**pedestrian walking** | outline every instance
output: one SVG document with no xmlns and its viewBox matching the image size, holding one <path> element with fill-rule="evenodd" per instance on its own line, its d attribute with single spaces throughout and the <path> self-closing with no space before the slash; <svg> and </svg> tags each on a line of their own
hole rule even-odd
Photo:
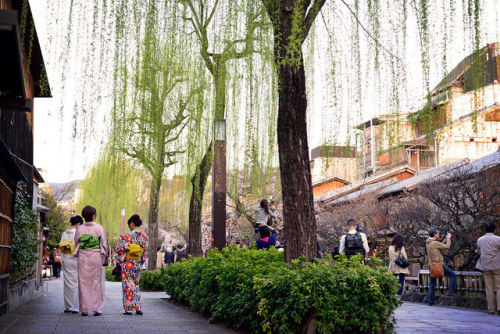
<svg viewBox="0 0 500 334">
<path fill-rule="evenodd" d="M 435 298 L 435 287 L 437 278 L 445 276 L 449 277 L 450 280 L 448 296 L 456 297 L 456 275 L 451 269 L 444 265 L 441 251 L 449 249 L 451 245 L 451 239 L 452 235 L 449 233 L 446 235 L 445 242 L 438 241 L 439 237 L 439 232 L 435 227 L 428 230 L 429 237 L 426 241 L 426 247 L 429 260 L 429 265 L 431 273 L 429 292 L 427 299 L 428 304 L 433 306 Z"/>
<path fill-rule="evenodd" d="M 409 274 L 409 269 L 405 266 L 402 267 L 400 263 L 398 266 L 399 261 L 396 259 L 401 258 L 407 261 L 408 259 L 404 245 L 404 241 L 402 235 L 397 234 L 392 238 L 392 243 L 388 250 L 390 262 L 389 265 L 389 271 L 398 277 L 399 282 L 400 286 L 397 293 L 398 296 L 401 296 L 403 291 L 404 286 L 405 276 Z"/>
<path fill-rule="evenodd" d="M 128 225 L 130 232 L 122 237 L 116 247 L 116 251 L 119 256 L 119 260 L 122 270 L 122 286 L 124 314 L 130 316 L 134 310 L 138 316 L 143 314 L 140 296 L 140 289 L 139 285 L 142 265 L 145 263 L 148 257 L 147 249 L 148 243 L 148 236 L 141 230 L 142 221 L 139 215 L 135 214 L 128 219 Z"/>
<path fill-rule="evenodd" d="M 50 259 L 53 269 L 53 275 L 57 278 L 61 277 L 60 276 L 61 266 L 61 253 L 60 249 L 57 248 L 56 247 L 50 255 Z"/>
<path fill-rule="evenodd" d="M 341 236 L 339 250 L 340 253 L 343 253 L 349 258 L 357 254 L 361 254 L 365 260 L 369 260 L 368 259 L 369 248 L 367 238 L 365 233 L 358 232 L 356 229 L 358 225 L 355 219 L 349 219 L 346 224 L 348 232 Z"/>
<path fill-rule="evenodd" d="M 59 246 L 62 251 L 63 279 L 64 285 L 64 304 L 65 308 L 63 312 L 68 313 L 70 312 L 75 314 L 79 313 L 77 308 L 78 288 L 78 259 L 73 255 L 75 248 L 75 238 L 76 230 L 83 222 L 82 217 L 78 215 L 70 218 L 71 227 L 63 232 Z"/>
<path fill-rule="evenodd" d="M 267 200 L 265 199 L 264 199 L 260 201 L 260 204 L 254 207 L 254 211 L 258 213 L 257 214 L 256 229 L 257 229 L 262 225 L 267 225 L 268 220 L 272 217 L 276 218 L 277 216 L 275 213 L 270 210 L 269 204 Z"/>
<path fill-rule="evenodd" d="M 479 260 L 476 266 L 476 268 L 482 271 L 485 283 L 488 313 L 493 315 L 496 311 L 499 316 L 500 314 L 500 237 L 494 234 L 496 229 L 496 223 L 492 221 L 485 223 L 485 235 L 481 237 L 477 240 L 478 249 L 480 256 Z M 496 305 L 495 302 L 495 295 L 494 291 L 496 291 Z"/>
<path fill-rule="evenodd" d="M 102 310 L 105 304 L 105 300 L 102 287 L 102 276 L 103 266 L 107 252 L 106 243 L 106 237 L 103 227 L 95 222 L 96 216 L 96 209 L 88 205 L 82 209 L 82 215 L 85 223 L 77 228 L 75 235 L 75 256 L 78 257 L 78 275 L 79 297 L 79 309 L 83 317 L 87 316 L 89 312 L 94 312 L 94 316 L 98 316 L 102 315 Z"/>
</svg>

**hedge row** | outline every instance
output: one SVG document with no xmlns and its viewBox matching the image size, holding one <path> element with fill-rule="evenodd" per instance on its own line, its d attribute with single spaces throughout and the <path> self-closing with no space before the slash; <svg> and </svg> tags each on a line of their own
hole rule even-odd
<svg viewBox="0 0 500 334">
<path fill-rule="evenodd" d="M 366 333 L 392 329 L 394 322 L 393 313 L 399 302 L 395 296 L 398 285 L 394 276 L 376 260 L 369 266 L 360 264 L 359 256 L 348 260 L 343 257 L 334 263 L 330 261 L 316 261 L 312 263 L 300 259 L 289 265 L 284 262 L 283 254 L 274 249 L 267 251 L 260 251 L 253 249 L 225 248 L 222 252 L 210 251 L 206 257 L 193 258 L 162 269 L 161 282 L 173 300 L 186 305 L 191 309 L 211 316 L 211 320 L 221 322 L 230 327 L 244 328 L 253 332 L 282 333 L 299 333 L 307 323 L 316 321 L 316 331 L 320 333 Z"/>
<path fill-rule="evenodd" d="M 164 286 L 163 282 L 161 278 L 161 272 L 158 270 L 149 271 L 151 270 L 145 270 L 141 271 L 140 286 L 141 289 L 158 291 L 164 291 Z M 108 281 L 117 282 L 121 282 L 121 276 L 116 276 L 112 275 L 113 267 L 105 267 L 105 279 Z"/>
</svg>

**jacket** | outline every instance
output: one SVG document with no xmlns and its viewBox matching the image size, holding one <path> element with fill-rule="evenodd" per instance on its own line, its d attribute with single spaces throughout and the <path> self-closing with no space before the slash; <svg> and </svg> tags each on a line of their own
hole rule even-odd
<svg viewBox="0 0 500 334">
<path fill-rule="evenodd" d="M 441 253 L 441 250 L 446 250 L 450 248 L 451 244 L 451 240 L 447 238 L 446 237 L 445 242 L 441 242 L 436 240 L 433 238 L 428 238 L 426 241 L 426 246 L 427 252 L 429 259 L 429 264 L 434 263 L 438 263 L 443 262 L 443 257 Z"/>
<path fill-rule="evenodd" d="M 391 273 L 398 274 L 402 273 L 405 274 L 409 274 L 409 268 L 402 268 L 396 265 L 395 262 L 396 258 L 398 258 L 398 257 L 401 252 L 401 257 L 402 257 L 407 260 L 408 260 L 406 252 L 404 246 L 402 247 L 400 251 L 395 251 L 395 246 L 391 245 L 389 248 L 388 252 L 390 261 L 389 266 L 389 270 Z"/>
<path fill-rule="evenodd" d="M 480 257 L 478 262 L 476 268 L 482 271 L 487 271 L 500 270 L 500 237 L 492 233 L 487 233 L 478 239 L 477 243 L 479 252 L 480 252 Z"/>
</svg>

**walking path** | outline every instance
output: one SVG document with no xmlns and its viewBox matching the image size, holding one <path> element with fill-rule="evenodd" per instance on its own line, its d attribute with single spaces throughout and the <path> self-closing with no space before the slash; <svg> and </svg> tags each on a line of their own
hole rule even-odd
<svg viewBox="0 0 500 334">
<path fill-rule="evenodd" d="M 29 302 L 12 312 L 0 317 L 0 334 L 33 333 L 69 333 L 73 334 L 84 333 L 118 333 L 122 334 L 137 333 L 143 334 L 156 333 L 167 333 L 171 334 L 180 333 L 237 333 L 220 325 L 211 325 L 205 317 L 165 301 L 166 293 L 158 292 L 145 292 L 141 293 L 144 312 L 144 316 L 130 315 L 122 315 L 121 282 L 106 282 L 106 304 L 101 317 L 95 317 L 91 315 L 83 317 L 78 314 L 63 313 L 63 288 L 62 279 L 54 279 L 44 283 L 44 290 L 37 293 L 36 297 Z M 481 312 L 467 310 L 433 306 L 417 303 L 404 302 L 396 311 L 397 326 L 395 331 L 400 334 L 415 333 L 500 333 L 500 316 L 494 316 Z"/>
<path fill-rule="evenodd" d="M 63 313 L 64 306 L 63 299 L 63 287 L 62 278 L 44 282 L 44 291 L 37 293 L 37 297 L 12 312 L 0 317 L 0 334 L 33 333 L 47 334 L 52 333 L 69 333 L 73 334 L 82 333 L 106 333 L 127 334 L 138 333 L 142 334 L 157 333 L 195 333 L 199 334 L 218 333 L 236 333 L 222 326 L 210 324 L 207 319 L 199 314 L 188 311 L 181 307 L 172 304 L 162 299 L 168 296 L 163 292 L 141 292 L 141 299 L 143 306 L 144 315 L 140 316 L 134 315 L 123 315 L 121 282 L 106 282 L 105 288 L 106 298 L 106 305 L 103 310 L 103 316 L 95 317 L 90 312 L 88 317 L 83 317 L 79 314 Z"/>
<path fill-rule="evenodd" d="M 421 333 L 464 333 L 487 334 L 500 333 L 500 316 L 496 315 L 490 315 L 486 312 L 475 311 L 456 308 L 430 306 L 420 303 L 404 302 L 395 312 L 397 322 L 396 329 L 396 333 L 400 334 Z"/>
</svg>

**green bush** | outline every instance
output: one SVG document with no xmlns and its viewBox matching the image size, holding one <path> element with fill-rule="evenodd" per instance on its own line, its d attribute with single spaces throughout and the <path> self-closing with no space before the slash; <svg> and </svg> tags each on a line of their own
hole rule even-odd
<svg viewBox="0 0 500 334">
<path fill-rule="evenodd" d="M 163 291 L 164 287 L 162 280 L 161 274 L 160 270 L 144 270 L 141 272 L 140 283 L 140 288 L 143 289 L 158 291 Z"/>
<path fill-rule="evenodd" d="M 260 251 L 253 249 L 226 248 L 222 251 L 210 251 L 206 258 L 193 258 L 162 269 L 162 282 L 171 298 L 190 307 L 190 309 L 211 315 L 211 321 L 220 321 L 230 327 L 245 328 L 252 332 L 283 333 L 296 333 L 301 331 L 308 319 L 316 319 L 316 330 L 320 333 L 342 333 L 349 332 L 368 333 L 393 327 L 392 315 L 399 302 L 394 295 L 398 285 L 396 279 L 376 260 L 372 266 L 361 265 L 358 256 L 348 260 L 343 257 L 333 264 L 328 261 L 317 261 L 310 263 L 303 260 L 298 260 L 289 265 L 283 262 L 283 254 L 274 249 L 267 251 Z"/>
<path fill-rule="evenodd" d="M 117 282 L 121 282 L 122 279 L 121 276 L 116 276 L 112 275 L 112 271 L 114 267 L 106 266 L 105 269 L 105 279 L 108 281 Z"/>
<path fill-rule="evenodd" d="M 28 195 L 26 184 L 20 181 L 17 188 L 15 202 L 14 222 L 12 226 L 12 242 L 10 256 L 10 278 L 9 285 L 14 286 L 23 282 L 33 276 L 34 270 L 34 266 L 38 258 L 38 247 L 41 241 L 38 236 L 38 217 L 34 211 L 30 208 L 30 201 Z"/>
</svg>

